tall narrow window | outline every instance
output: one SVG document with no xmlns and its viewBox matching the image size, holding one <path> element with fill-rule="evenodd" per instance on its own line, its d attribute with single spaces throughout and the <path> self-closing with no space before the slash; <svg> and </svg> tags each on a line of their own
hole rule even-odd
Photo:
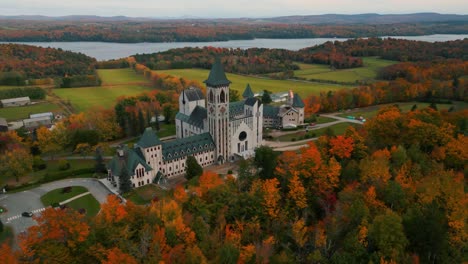
<svg viewBox="0 0 468 264">
<path fill-rule="evenodd" d="M 212 91 L 210 89 L 210 92 L 209 99 L 212 104 L 214 100 L 214 96 Z"/>
<path fill-rule="evenodd" d="M 225 95 L 224 91 L 225 90 L 221 91 L 220 97 L 220 101 L 221 103 L 225 103 Z"/>
</svg>

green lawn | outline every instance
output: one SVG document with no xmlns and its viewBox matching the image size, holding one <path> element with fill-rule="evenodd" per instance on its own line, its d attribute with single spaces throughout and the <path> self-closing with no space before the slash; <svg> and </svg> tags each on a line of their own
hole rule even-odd
<svg viewBox="0 0 468 264">
<path fill-rule="evenodd" d="M 334 135 L 339 135 L 344 134 L 344 133 L 349 126 L 360 126 L 359 124 L 349 123 L 339 123 L 326 128 L 322 128 L 315 130 L 310 130 L 310 131 L 306 133 L 305 131 L 299 131 L 296 133 L 281 136 L 277 138 L 276 139 L 280 141 L 296 141 L 315 137 L 319 137 L 325 134 L 326 130 L 329 128 L 333 131 Z M 306 137 L 307 134 L 307 138 Z"/>
<path fill-rule="evenodd" d="M 372 80 L 377 78 L 377 74 L 380 69 L 387 66 L 394 64 L 399 62 L 394 61 L 386 60 L 375 57 L 363 57 L 363 61 L 364 65 L 363 67 L 348 69 L 338 70 L 331 70 L 328 66 L 324 65 L 314 64 L 299 64 L 301 70 L 294 71 L 295 76 L 308 79 L 316 79 L 332 81 L 347 82 L 354 82 L 362 80 Z"/>
<path fill-rule="evenodd" d="M 293 91 L 299 93 L 304 98 L 311 94 L 318 94 L 322 91 L 327 91 L 331 90 L 336 91 L 345 88 L 350 88 L 354 86 L 345 86 L 341 85 L 317 83 L 286 80 L 275 80 L 227 73 L 228 79 L 232 82 L 231 89 L 239 91 L 242 94 L 248 82 L 254 92 L 259 92 L 264 90 L 268 90 L 272 92 L 283 92 L 292 89 Z M 207 79 L 210 70 L 198 69 L 176 69 L 174 70 L 162 70 L 156 72 L 164 73 L 192 80 L 196 80 L 202 82 Z"/>
<path fill-rule="evenodd" d="M 169 194 L 167 192 L 155 185 L 150 184 L 134 189 L 129 193 L 123 196 L 129 200 L 136 204 L 141 205 L 149 203 L 155 197 L 161 198 L 162 197 L 167 197 L 165 196 Z"/>
<path fill-rule="evenodd" d="M 70 202 L 66 204 L 69 208 L 72 208 L 76 210 L 83 208 L 86 210 L 86 215 L 90 217 L 94 216 L 98 213 L 100 209 L 100 205 L 98 201 L 96 200 L 92 194 L 88 194 L 84 196 Z"/>
<path fill-rule="evenodd" d="M 97 70 L 97 72 L 102 82 L 102 85 L 111 85 L 131 83 L 139 82 L 146 83 L 150 83 L 143 77 L 145 76 L 135 74 L 135 70 L 128 68 L 124 68 L 126 69 L 101 69 Z"/>
<path fill-rule="evenodd" d="M 6 118 L 8 120 L 6 121 L 11 121 L 23 119 L 28 118 L 30 114 L 46 112 L 52 112 L 60 110 L 60 107 L 54 104 L 50 103 L 38 103 L 38 104 L 26 106 L 18 107 L 14 107 L 0 108 L 0 117 Z"/>
<path fill-rule="evenodd" d="M 87 188 L 80 186 L 71 186 L 72 188 L 71 192 L 67 193 L 62 193 L 63 188 L 60 188 L 50 191 L 42 196 L 41 197 L 41 202 L 42 202 L 44 206 L 49 206 L 53 204 L 54 203 L 59 203 L 76 196 L 83 193 L 87 192 L 88 190 Z"/>
<path fill-rule="evenodd" d="M 176 128 L 175 124 L 162 124 L 161 122 L 160 129 L 160 130 L 156 133 L 159 138 L 171 136 L 176 135 Z"/>
<path fill-rule="evenodd" d="M 317 117 L 316 118 L 316 122 L 314 123 L 319 124 L 320 124 L 332 122 L 336 121 L 336 119 L 331 118 L 327 117 L 319 116 Z"/>
<path fill-rule="evenodd" d="M 373 117 L 377 114 L 379 110 L 383 108 L 395 104 L 386 104 L 384 105 L 380 105 L 368 107 L 347 112 L 338 115 L 342 117 L 353 116 L 357 117 L 361 116 L 367 119 Z M 413 105 L 417 105 L 417 109 L 423 109 L 429 106 L 431 103 L 415 102 L 407 102 L 403 103 L 396 103 L 403 112 L 409 112 L 413 106 Z M 455 109 L 455 111 L 463 110 L 464 109 L 468 109 L 468 103 L 463 102 L 453 102 L 453 104 L 436 104 L 438 110 L 447 110 L 453 106 Z"/>
<path fill-rule="evenodd" d="M 61 98 L 65 100 L 69 100 L 78 112 L 85 111 L 91 108 L 99 106 L 106 108 L 112 108 L 115 104 L 117 98 L 124 95 L 128 96 L 140 94 L 146 91 L 152 90 L 152 88 L 148 86 L 138 85 L 117 85 L 113 86 L 90 87 L 76 88 L 54 89 L 54 93 Z"/>
</svg>

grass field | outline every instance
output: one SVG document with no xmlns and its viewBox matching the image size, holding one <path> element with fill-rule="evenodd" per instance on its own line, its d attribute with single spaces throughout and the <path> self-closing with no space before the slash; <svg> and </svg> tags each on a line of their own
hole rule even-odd
<svg viewBox="0 0 468 264">
<path fill-rule="evenodd" d="M 395 61 L 385 60 L 374 57 L 364 57 L 363 60 L 364 66 L 358 68 L 338 70 L 331 70 L 328 66 L 324 65 L 314 64 L 299 64 L 301 70 L 294 71 L 295 76 L 308 79 L 316 79 L 332 81 L 347 82 L 354 82 L 362 80 L 372 80 L 377 78 L 378 70 L 384 67 L 397 63 L 399 63 Z"/>
<path fill-rule="evenodd" d="M 141 205 L 149 203 L 154 197 L 158 197 L 159 199 L 168 195 L 167 192 L 160 188 L 154 185 L 150 184 L 132 190 L 131 192 L 125 195 L 125 198 L 133 202 L 133 203 Z"/>
<path fill-rule="evenodd" d="M 367 119 L 373 117 L 377 114 L 379 110 L 383 108 L 395 104 L 388 104 L 384 105 L 379 105 L 353 110 L 338 115 L 342 117 L 351 116 L 357 117 L 361 116 Z M 436 104 L 438 110 L 447 110 L 453 106 L 456 111 L 468 109 L 468 103 L 462 102 L 457 101 L 452 104 Z M 403 103 L 396 103 L 403 112 L 409 112 L 413 106 L 413 105 L 417 105 L 417 109 L 423 109 L 429 106 L 429 103 L 415 102 L 407 102 Z"/>
<path fill-rule="evenodd" d="M 86 215 L 90 217 L 90 216 L 94 216 L 98 213 L 100 209 L 100 205 L 98 201 L 96 200 L 92 194 L 88 194 L 84 196 L 70 202 L 66 204 L 69 208 L 72 208 L 76 210 L 80 210 L 82 208 L 86 210 Z"/>
<path fill-rule="evenodd" d="M 241 95 L 248 83 L 249 83 L 254 92 L 259 92 L 264 90 L 268 90 L 272 92 L 283 92 L 291 89 L 296 92 L 304 98 L 311 94 L 318 94 L 322 91 L 337 90 L 353 87 L 354 86 L 348 86 L 329 84 L 315 83 L 298 81 L 282 80 L 276 80 L 260 78 L 227 73 L 228 79 L 232 82 L 231 89 L 239 91 Z M 196 80 L 202 82 L 207 79 L 210 70 L 198 69 L 177 69 L 175 70 L 168 70 L 156 71 L 192 80 Z"/>
<path fill-rule="evenodd" d="M 277 138 L 276 139 L 280 141 L 293 141 L 306 139 L 306 135 L 308 135 L 308 139 L 309 138 L 319 137 L 325 134 L 326 130 L 329 128 L 332 130 L 334 135 L 339 135 L 344 134 L 344 133 L 349 126 L 361 126 L 358 124 L 352 123 L 348 123 L 344 122 L 346 123 L 341 123 L 330 126 L 325 128 L 321 128 L 316 130 L 312 130 L 308 132 L 302 131 L 295 133 L 281 136 Z"/>
<path fill-rule="evenodd" d="M 44 206 L 49 206 L 53 204 L 54 203 L 59 203 L 76 196 L 83 193 L 87 192 L 88 190 L 87 188 L 80 186 L 71 186 L 72 188 L 71 192 L 67 193 L 62 193 L 63 188 L 56 189 L 49 192 L 41 196 L 41 202 L 42 202 Z"/>
<path fill-rule="evenodd" d="M 78 112 L 87 110 L 98 106 L 106 108 L 112 108 L 115 104 L 117 98 L 124 95 L 136 95 L 152 89 L 149 85 L 149 82 L 142 76 L 136 74 L 132 69 L 126 68 L 128 69 L 114 69 L 98 70 L 98 74 L 103 82 L 101 87 L 65 88 L 67 89 L 54 89 L 54 93 L 62 99 L 67 101 L 69 100 Z"/>
<path fill-rule="evenodd" d="M 126 69 L 101 69 L 97 70 L 97 72 L 102 82 L 102 86 L 109 85 L 113 85 L 133 83 L 148 83 L 148 81 L 141 75 L 139 75 L 135 74 L 135 71 L 129 68 L 124 68 Z"/>
<path fill-rule="evenodd" d="M 60 106 L 50 103 L 38 103 L 38 104 L 27 106 L 18 107 L 14 107 L 0 108 L 0 117 L 6 118 L 8 120 L 6 121 L 10 121 L 28 118 L 30 114 L 46 112 L 52 112 L 60 110 Z"/>
</svg>

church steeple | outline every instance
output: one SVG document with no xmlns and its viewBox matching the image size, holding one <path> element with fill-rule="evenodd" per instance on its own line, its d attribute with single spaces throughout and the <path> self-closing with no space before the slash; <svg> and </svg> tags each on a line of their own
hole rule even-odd
<svg viewBox="0 0 468 264">
<path fill-rule="evenodd" d="M 250 84 L 247 84 L 247 85 L 242 95 L 244 99 L 250 98 L 254 97 L 254 94 L 250 86 Z"/>
<path fill-rule="evenodd" d="M 203 82 L 208 86 L 213 87 L 227 86 L 232 82 L 227 79 L 227 78 L 222 65 L 219 57 L 216 57 L 209 74 L 208 79 Z"/>
</svg>

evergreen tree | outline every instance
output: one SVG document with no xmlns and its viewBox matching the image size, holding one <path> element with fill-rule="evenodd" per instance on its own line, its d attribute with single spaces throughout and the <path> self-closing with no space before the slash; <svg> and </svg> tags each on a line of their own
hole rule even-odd
<svg viewBox="0 0 468 264">
<path fill-rule="evenodd" d="M 96 148 L 95 159 L 95 172 L 98 173 L 105 173 L 106 171 L 106 167 L 104 163 L 104 158 L 103 160 L 102 152 L 100 148 Z"/>
<path fill-rule="evenodd" d="M 1 220 L 0 218 L 0 232 L 1 234 L 4 230 L 4 226 L 2 221 Z"/>
<path fill-rule="evenodd" d="M 417 108 L 417 104 L 414 104 L 411 109 L 411 111 L 415 111 Z"/>
<path fill-rule="evenodd" d="M 190 180 L 203 174 L 203 169 L 199 164 L 195 158 L 196 157 L 190 156 L 188 156 L 186 162 L 187 169 L 186 172 L 186 179 L 189 180 Z"/>
<path fill-rule="evenodd" d="M 258 175 L 263 179 L 270 179 L 274 177 L 274 171 L 276 167 L 278 154 L 274 152 L 272 148 L 267 146 L 262 146 L 255 149 L 255 154 L 254 163 L 256 166 L 258 170 Z"/>
<path fill-rule="evenodd" d="M 143 133 L 143 132 L 145 128 L 146 127 L 145 120 L 143 113 L 141 109 L 139 109 L 138 114 L 138 134 Z"/>
<path fill-rule="evenodd" d="M 172 107 L 170 105 L 166 105 L 168 106 L 165 106 L 163 110 L 166 124 L 170 124 L 172 119 L 173 111 Z"/>
<path fill-rule="evenodd" d="M 264 92 L 262 96 L 262 103 L 265 104 L 270 104 L 272 101 L 270 94 L 270 92 L 266 90 L 264 90 Z"/>
<path fill-rule="evenodd" d="M 119 179 L 120 187 L 119 185 L 120 191 L 121 193 L 125 193 L 129 192 L 132 188 L 132 184 L 130 178 L 130 177 L 126 163 L 123 163 L 122 165 L 120 178 Z"/>
<path fill-rule="evenodd" d="M 159 113 L 156 109 L 154 112 L 155 117 L 154 128 L 157 131 L 161 130 L 160 129 L 159 121 L 158 116 L 159 118 Z"/>
</svg>

